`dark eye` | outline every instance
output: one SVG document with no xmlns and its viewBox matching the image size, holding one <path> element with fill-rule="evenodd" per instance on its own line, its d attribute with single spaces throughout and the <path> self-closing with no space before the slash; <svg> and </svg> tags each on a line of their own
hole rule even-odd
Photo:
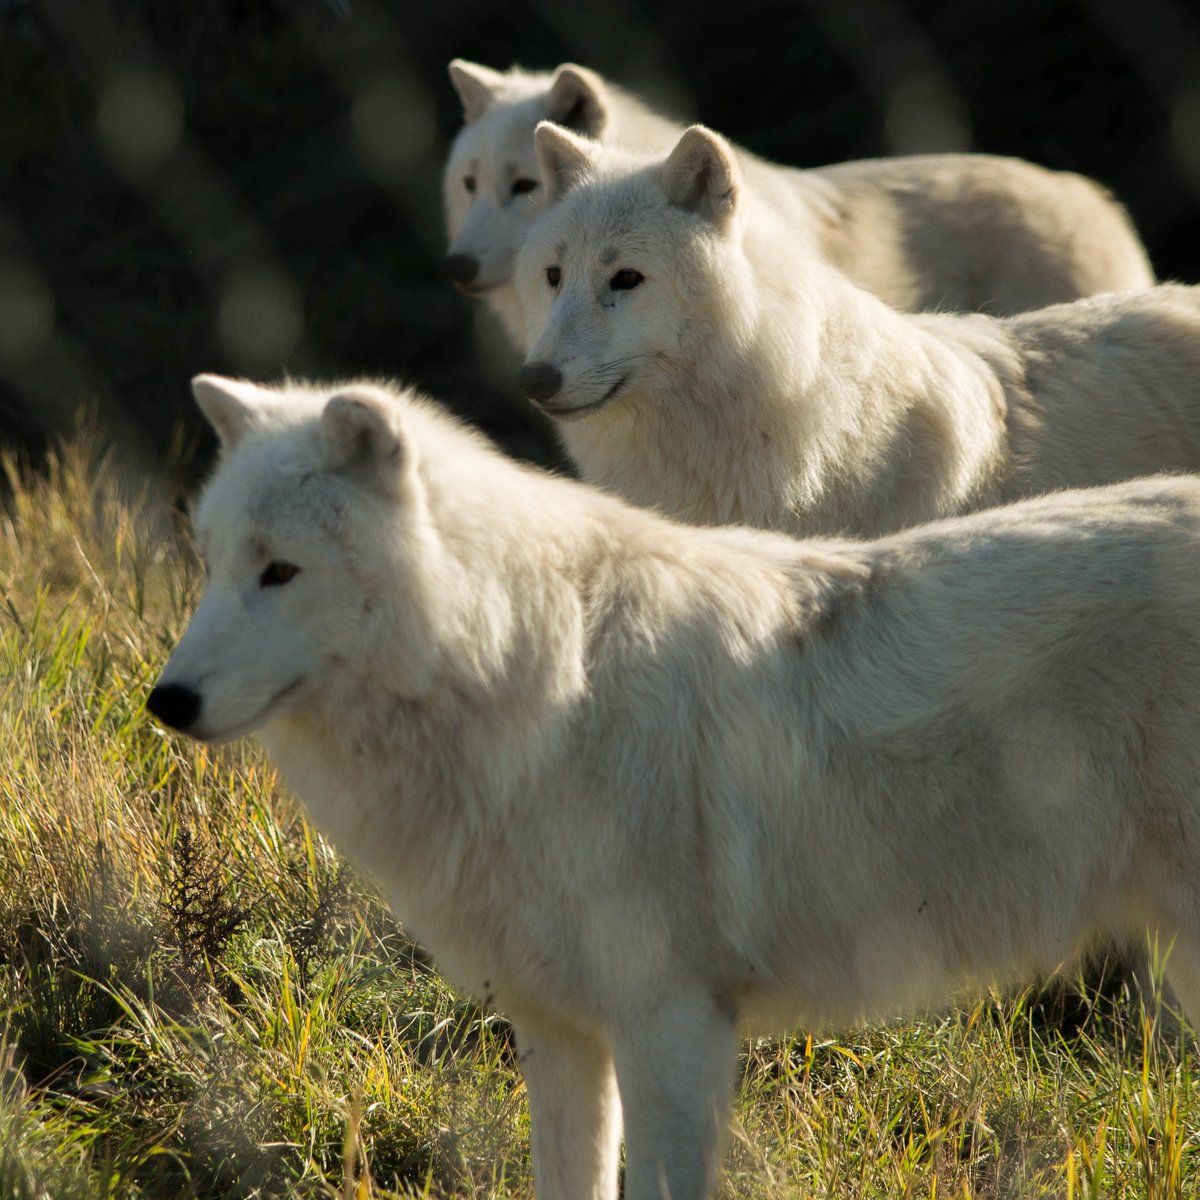
<svg viewBox="0 0 1200 1200">
<path fill-rule="evenodd" d="M 299 573 L 300 568 L 290 563 L 278 561 L 271 561 L 263 571 L 260 577 L 260 587 L 279 586 L 287 583 Z"/>
<path fill-rule="evenodd" d="M 557 288 L 561 280 L 561 269 L 556 266 L 552 266 L 546 269 L 546 276 L 548 284 L 552 288 Z"/>
<path fill-rule="evenodd" d="M 469 193 L 474 193 L 476 189 L 476 178 L 472 175 L 468 175 L 463 179 L 464 186 Z"/>
<path fill-rule="evenodd" d="M 627 290 L 635 288 L 643 282 L 644 276 L 638 272 L 630 269 L 621 269 L 610 279 L 610 289 L 615 290 Z"/>
<path fill-rule="evenodd" d="M 512 185 L 511 190 L 513 195 L 518 195 L 531 192 L 539 186 L 537 181 L 529 178 L 522 178 L 515 181 Z"/>
</svg>

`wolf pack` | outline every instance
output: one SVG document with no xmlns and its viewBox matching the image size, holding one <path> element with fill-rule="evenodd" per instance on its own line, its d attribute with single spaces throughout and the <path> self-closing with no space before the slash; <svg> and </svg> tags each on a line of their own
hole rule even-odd
<svg viewBox="0 0 1200 1200">
<path fill-rule="evenodd" d="M 204 374 L 192 391 L 221 443 L 220 461 L 193 514 L 208 582 L 146 705 L 163 723 L 208 742 L 256 732 L 318 825 L 368 873 L 453 982 L 512 1020 L 530 1107 L 534 1178 L 539 1200 L 617 1200 L 623 1144 L 625 1200 L 694 1200 L 716 1190 L 740 1036 L 921 1009 L 969 985 L 1027 981 L 1106 941 L 1166 947 L 1165 977 L 1185 1019 L 1200 1025 L 1200 287 L 1157 283 L 1129 216 L 1105 189 L 1081 176 L 976 153 L 889 158 L 801 170 L 764 161 L 704 126 L 680 126 L 581 65 L 535 74 L 454 60 L 449 71 L 465 115 L 443 177 L 451 280 L 492 307 L 525 358 L 517 384 L 553 420 L 579 480 L 514 461 L 414 389 L 372 380 L 268 384 Z"/>
</svg>

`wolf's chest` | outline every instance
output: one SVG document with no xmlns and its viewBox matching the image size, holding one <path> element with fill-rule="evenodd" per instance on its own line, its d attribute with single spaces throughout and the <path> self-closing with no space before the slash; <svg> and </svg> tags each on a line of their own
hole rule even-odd
<svg viewBox="0 0 1200 1200">
<path fill-rule="evenodd" d="M 286 755 L 277 743 L 270 746 L 316 825 L 351 862 L 374 878 L 408 933 L 433 954 L 440 970 L 460 988 L 491 1008 L 505 1009 L 519 1002 L 573 992 L 582 967 L 581 919 L 571 917 L 575 907 L 561 871 L 547 869 L 537 856 L 540 839 L 515 836 L 512 825 L 525 823 L 513 819 L 492 830 L 485 821 L 469 822 L 454 816 L 455 804 L 448 797 L 431 793 L 425 802 L 415 790 L 391 776 L 372 779 L 368 770 L 348 774 L 298 739 L 289 743 Z"/>
</svg>

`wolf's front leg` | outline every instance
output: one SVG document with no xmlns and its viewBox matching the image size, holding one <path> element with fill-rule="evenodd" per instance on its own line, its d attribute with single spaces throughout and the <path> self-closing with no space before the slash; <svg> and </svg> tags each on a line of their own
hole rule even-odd
<svg viewBox="0 0 1200 1200">
<path fill-rule="evenodd" d="M 624 1117 L 626 1160 L 624 1200 L 701 1200 L 714 1195 L 733 1083 L 737 1039 L 733 1015 L 707 994 L 698 993 L 674 998 L 647 1012 L 631 1014 L 630 1022 L 614 1033 L 614 1056 Z"/>
<path fill-rule="evenodd" d="M 525 1080 L 530 1107 L 532 1156 L 537 1200 L 617 1200 L 621 1112 L 611 1056 L 606 1046 L 580 1031 L 543 1018 L 513 1015 L 521 1070 Z"/>
</svg>

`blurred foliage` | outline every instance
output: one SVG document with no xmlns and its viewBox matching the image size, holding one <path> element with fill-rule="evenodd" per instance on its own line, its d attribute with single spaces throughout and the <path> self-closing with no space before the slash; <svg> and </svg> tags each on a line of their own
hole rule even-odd
<svg viewBox="0 0 1200 1200">
<path fill-rule="evenodd" d="M 801 165 L 907 150 L 959 148 L 1013 154 L 1090 174 L 1110 186 L 1129 206 L 1162 276 L 1200 279 L 1200 14 L 1171 0 L 979 0 L 755 0 L 737 7 L 614 0 L 596 6 L 461 0 L 436 5 L 370 0 L 0 0 L 0 441 L 34 451 L 70 424 L 81 403 L 96 409 L 130 464 L 157 465 L 178 427 L 201 462 L 210 448 L 188 399 L 187 380 L 202 369 L 258 376 L 380 374 L 415 381 L 477 422 L 513 452 L 552 460 L 552 441 L 512 386 L 516 358 L 480 307 L 456 295 L 441 277 L 440 165 L 460 115 L 444 66 L 456 54 L 497 66 L 582 61 L 677 113 L 695 116 L 770 158 Z"/>
</svg>

